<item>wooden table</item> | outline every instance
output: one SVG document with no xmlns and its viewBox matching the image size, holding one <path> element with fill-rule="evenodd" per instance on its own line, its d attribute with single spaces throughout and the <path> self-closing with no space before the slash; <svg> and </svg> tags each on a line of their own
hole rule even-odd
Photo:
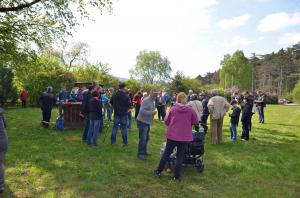
<svg viewBox="0 0 300 198">
<path fill-rule="evenodd" d="M 62 105 L 64 121 L 65 127 L 80 127 L 84 126 L 84 120 L 79 116 L 81 109 L 82 102 L 64 102 Z"/>
</svg>

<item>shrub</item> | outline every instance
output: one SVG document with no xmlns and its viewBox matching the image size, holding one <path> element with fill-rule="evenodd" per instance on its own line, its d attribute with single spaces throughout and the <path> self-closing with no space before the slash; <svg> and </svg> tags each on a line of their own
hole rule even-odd
<svg viewBox="0 0 300 198">
<path fill-rule="evenodd" d="M 14 76 L 11 68 L 3 67 L 5 66 L 0 66 L 0 105 L 3 106 L 8 104 L 12 105 L 16 103 L 18 98 L 17 88 L 14 86 L 13 81 Z"/>
<path fill-rule="evenodd" d="M 278 95 L 274 93 L 266 92 L 265 95 L 265 103 L 268 104 L 278 104 Z"/>
<path fill-rule="evenodd" d="M 45 90 L 47 86 L 52 86 L 53 88 L 54 93 L 58 93 L 60 90 L 60 86 L 65 85 L 69 90 L 72 86 L 73 88 L 74 79 L 73 74 L 62 70 L 55 70 L 47 73 L 45 72 L 41 72 L 34 76 L 32 76 L 31 80 L 24 83 L 24 88 L 28 91 L 29 95 L 29 100 L 30 104 L 35 106 L 39 104 L 39 98 L 41 94 Z"/>
<path fill-rule="evenodd" d="M 295 101 L 300 102 L 300 79 L 297 84 L 295 86 L 292 93 L 292 96 Z"/>
</svg>

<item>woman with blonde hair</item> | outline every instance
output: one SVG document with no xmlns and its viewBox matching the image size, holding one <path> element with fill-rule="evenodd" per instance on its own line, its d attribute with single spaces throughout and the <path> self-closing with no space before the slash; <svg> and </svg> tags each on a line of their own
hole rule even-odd
<svg viewBox="0 0 300 198">
<path fill-rule="evenodd" d="M 169 112 L 165 117 L 164 121 L 167 126 L 166 136 L 167 140 L 166 147 L 163 155 L 161 159 L 158 167 L 155 171 L 155 176 L 160 177 L 163 170 L 166 162 L 167 162 L 170 155 L 175 147 L 177 147 L 176 160 L 175 172 L 174 176 L 174 180 L 178 181 L 181 177 L 180 173 L 185 150 L 187 143 L 193 140 L 192 129 L 193 125 L 198 124 L 198 119 L 197 115 L 190 105 L 187 105 L 187 97 L 185 93 L 181 92 L 177 95 L 176 104 L 172 106 Z"/>
</svg>

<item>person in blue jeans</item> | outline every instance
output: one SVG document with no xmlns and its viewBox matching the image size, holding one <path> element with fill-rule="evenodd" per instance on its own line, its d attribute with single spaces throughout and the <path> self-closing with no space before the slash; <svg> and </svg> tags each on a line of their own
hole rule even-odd
<svg viewBox="0 0 300 198">
<path fill-rule="evenodd" d="M 133 101 L 133 94 L 128 91 L 128 95 L 130 100 L 130 108 L 129 108 L 127 116 L 128 120 L 127 124 L 127 128 L 130 129 L 132 128 L 132 115 Z"/>
<path fill-rule="evenodd" d="M 127 121 L 128 111 L 131 105 L 130 104 L 130 100 L 126 92 L 126 86 L 124 83 L 120 83 L 122 84 L 119 84 L 119 90 L 114 94 L 113 95 L 110 101 L 111 105 L 113 106 L 114 112 L 114 122 L 112 131 L 111 136 L 111 143 L 112 145 L 116 144 L 116 140 L 117 132 L 120 124 L 120 126 L 122 135 L 123 145 L 123 146 L 127 146 L 128 145 L 127 134 Z"/>
<path fill-rule="evenodd" d="M 107 114 L 107 110 L 109 105 L 110 100 L 106 94 L 105 92 L 103 93 L 98 97 L 101 97 L 102 102 L 103 106 L 103 118 L 104 120 Z"/>
<path fill-rule="evenodd" d="M 230 120 L 230 138 L 232 141 L 236 141 L 237 135 L 237 128 L 239 121 L 240 114 L 241 110 L 238 106 L 238 104 L 237 100 L 233 100 L 231 101 L 232 109 L 232 113 L 230 114 L 229 115 L 231 119 Z"/>
<path fill-rule="evenodd" d="M 131 129 L 132 127 L 132 111 L 130 108 L 127 115 L 127 129 Z"/>
<path fill-rule="evenodd" d="M 110 102 L 111 99 L 113 94 L 114 90 L 113 88 L 109 88 L 107 95 L 107 96 L 109 99 L 109 101 L 107 105 L 107 117 L 108 121 L 112 121 L 113 108 Z"/>
<path fill-rule="evenodd" d="M 101 121 L 103 117 L 102 112 L 102 103 L 100 97 L 99 99 L 99 94 L 96 90 L 92 92 L 92 97 L 89 101 L 89 106 L 88 104 L 89 112 L 89 120 L 90 120 L 89 124 L 89 128 L 87 136 L 86 141 L 87 144 L 93 146 L 97 146 L 97 140 L 99 132 L 99 131 L 101 128 Z"/>
<path fill-rule="evenodd" d="M 139 130 L 139 138 L 138 151 L 137 155 L 138 159 L 145 160 L 148 154 L 147 151 L 147 144 L 149 140 L 150 126 L 153 122 L 154 116 L 156 113 L 154 104 L 156 99 L 158 95 L 158 92 L 156 92 L 152 91 L 150 95 L 143 100 L 141 105 L 137 119 L 137 127 Z"/>
<path fill-rule="evenodd" d="M 85 142 L 86 142 L 87 135 L 88 133 L 90 120 L 89 119 L 88 105 L 89 101 L 92 97 L 92 93 L 95 88 L 93 85 L 91 85 L 87 88 L 89 89 L 83 93 L 83 99 L 81 107 L 80 117 L 84 119 L 85 119 L 85 125 L 82 136 L 82 141 Z"/>
<path fill-rule="evenodd" d="M 258 97 L 256 101 L 255 99 L 256 106 L 257 104 L 257 108 L 259 115 L 259 123 L 264 124 L 265 122 L 264 113 L 264 109 L 266 106 L 265 101 L 265 97 L 262 91 L 258 91 L 257 93 Z"/>
</svg>

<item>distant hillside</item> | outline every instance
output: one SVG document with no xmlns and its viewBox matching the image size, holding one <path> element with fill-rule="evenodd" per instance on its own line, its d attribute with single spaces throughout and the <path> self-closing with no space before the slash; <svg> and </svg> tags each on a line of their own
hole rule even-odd
<svg viewBox="0 0 300 198">
<path fill-rule="evenodd" d="M 115 77 L 120 81 L 124 81 L 128 80 L 128 78 L 120 77 Z"/>
</svg>

